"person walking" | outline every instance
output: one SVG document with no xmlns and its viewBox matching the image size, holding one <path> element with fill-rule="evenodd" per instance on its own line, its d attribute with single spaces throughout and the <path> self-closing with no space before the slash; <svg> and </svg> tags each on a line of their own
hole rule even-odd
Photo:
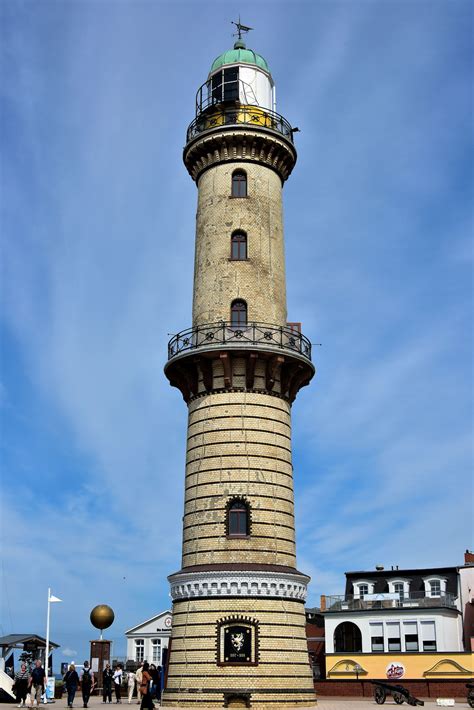
<svg viewBox="0 0 474 710">
<path fill-rule="evenodd" d="M 131 704 L 135 685 L 136 674 L 132 671 L 127 672 L 127 677 L 128 699 L 128 704 Z"/>
<path fill-rule="evenodd" d="M 72 708 L 76 692 L 79 685 L 79 677 L 76 671 L 74 663 L 71 663 L 67 672 L 64 677 L 64 681 L 65 683 L 68 696 L 67 699 L 68 704 L 68 708 Z"/>
<path fill-rule="evenodd" d="M 111 668 L 109 663 L 107 663 L 105 668 L 103 672 L 103 703 L 107 703 L 107 698 L 110 704 L 112 701 L 112 690 L 113 672 Z"/>
<path fill-rule="evenodd" d="M 33 707 L 41 704 L 41 697 L 45 690 L 46 676 L 44 668 L 43 668 L 40 660 L 39 659 L 35 661 L 35 666 L 32 671 L 29 682 L 29 691 L 31 695 L 31 703 Z"/>
<path fill-rule="evenodd" d="M 90 696 L 95 686 L 95 679 L 94 674 L 89 667 L 89 663 L 86 659 L 83 666 L 83 671 L 81 675 L 81 686 L 83 702 L 83 707 L 87 709 Z"/>
<path fill-rule="evenodd" d="M 136 671 L 135 676 L 137 692 L 137 704 L 141 704 L 141 695 L 140 688 L 142 680 L 143 664 L 141 661 Z"/>
<path fill-rule="evenodd" d="M 22 663 L 19 672 L 18 670 L 14 677 L 14 682 L 12 689 L 15 693 L 19 708 L 25 707 L 26 703 L 26 697 L 28 693 L 29 684 L 30 678 L 30 674 L 25 663 Z"/>
<path fill-rule="evenodd" d="M 145 661 L 142 668 L 142 677 L 140 687 L 140 692 L 142 697 L 141 702 L 141 710 L 147 709 L 148 710 L 154 710 L 154 706 L 151 695 L 150 685 L 152 678 L 149 672 L 149 664 Z"/>
<path fill-rule="evenodd" d="M 115 669 L 113 676 L 115 693 L 116 703 L 121 703 L 121 688 L 123 672 L 120 664 L 118 664 Z"/>
</svg>

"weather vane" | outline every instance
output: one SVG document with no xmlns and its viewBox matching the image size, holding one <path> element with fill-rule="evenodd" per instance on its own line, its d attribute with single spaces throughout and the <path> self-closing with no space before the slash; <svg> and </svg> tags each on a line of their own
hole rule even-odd
<svg viewBox="0 0 474 710">
<path fill-rule="evenodd" d="M 237 29 L 237 33 L 233 33 L 233 36 L 238 36 L 239 41 L 243 40 L 242 39 L 242 33 L 247 33 L 251 30 L 253 30 L 253 28 L 243 25 L 240 21 L 240 14 L 238 22 L 230 21 L 232 22 L 230 23 L 235 25 Z"/>
</svg>

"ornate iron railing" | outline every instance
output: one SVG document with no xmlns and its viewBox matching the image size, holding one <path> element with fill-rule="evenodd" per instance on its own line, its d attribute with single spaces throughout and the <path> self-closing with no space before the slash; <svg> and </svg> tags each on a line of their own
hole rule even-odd
<svg viewBox="0 0 474 710">
<path fill-rule="evenodd" d="M 338 595 L 326 596 L 326 606 L 324 611 L 328 612 L 361 611 L 400 608 L 398 609 L 437 607 L 441 607 L 456 608 L 456 596 L 449 593 L 443 593 L 439 596 L 431 596 L 422 591 L 418 592 L 411 592 L 404 595 L 398 594 L 374 594 L 362 597 L 353 595 Z"/>
<path fill-rule="evenodd" d="M 234 325 L 229 322 L 219 322 L 195 327 L 181 332 L 174 336 L 168 343 L 168 354 L 169 360 L 185 351 L 203 348 L 216 348 L 224 346 L 236 347 L 246 349 L 256 346 L 263 346 L 267 348 L 284 350 L 299 354 L 311 362 L 311 342 L 302 334 L 288 326 L 280 326 L 263 323 L 252 322 L 245 325 Z"/>
<path fill-rule="evenodd" d="M 197 116 L 188 127 L 187 134 L 187 143 L 198 135 L 213 128 L 244 124 L 253 126 L 257 128 L 261 127 L 270 129 L 279 133 L 293 144 L 293 130 L 290 124 L 283 116 L 272 111 L 255 106 L 234 105 L 230 106 L 226 106 L 222 104 L 216 104 Z"/>
</svg>

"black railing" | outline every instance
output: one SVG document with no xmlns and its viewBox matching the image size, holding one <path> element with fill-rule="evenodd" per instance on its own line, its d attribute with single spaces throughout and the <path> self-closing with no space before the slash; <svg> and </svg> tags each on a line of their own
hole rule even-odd
<svg viewBox="0 0 474 710">
<path fill-rule="evenodd" d="M 235 348 L 249 349 L 254 346 L 265 346 L 265 348 L 286 350 L 298 354 L 311 362 L 311 342 L 302 334 L 288 326 L 280 326 L 263 323 L 252 322 L 245 325 L 234 325 L 229 322 L 219 322 L 199 326 L 180 332 L 171 339 L 168 344 L 168 355 L 170 359 L 186 351 L 202 348 L 216 348 L 224 346 Z"/>
<path fill-rule="evenodd" d="M 226 106 L 222 104 L 216 104 L 205 112 L 196 117 L 189 126 L 187 132 L 187 143 L 198 135 L 208 130 L 216 128 L 242 124 L 254 126 L 256 128 L 265 128 L 273 130 L 281 134 L 288 140 L 293 143 L 293 131 L 289 122 L 282 116 L 272 111 L 255 106 L 250 106 L 238 105 Z"/>
</svg>

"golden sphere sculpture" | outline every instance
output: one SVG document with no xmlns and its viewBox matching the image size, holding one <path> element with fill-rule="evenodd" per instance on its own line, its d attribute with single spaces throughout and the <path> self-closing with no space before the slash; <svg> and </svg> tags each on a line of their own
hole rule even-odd
<svg viewBox="0 0 474 710">
<path fill-rule="evenodd" d="M 113 609 L 110 606 L 103 604 L 94 607 L 90 614 L 90 618 L 92 625 L 98 629 L 103 630 L 111 626 L 113 622 L 115 617 Z"/>
</svg>

